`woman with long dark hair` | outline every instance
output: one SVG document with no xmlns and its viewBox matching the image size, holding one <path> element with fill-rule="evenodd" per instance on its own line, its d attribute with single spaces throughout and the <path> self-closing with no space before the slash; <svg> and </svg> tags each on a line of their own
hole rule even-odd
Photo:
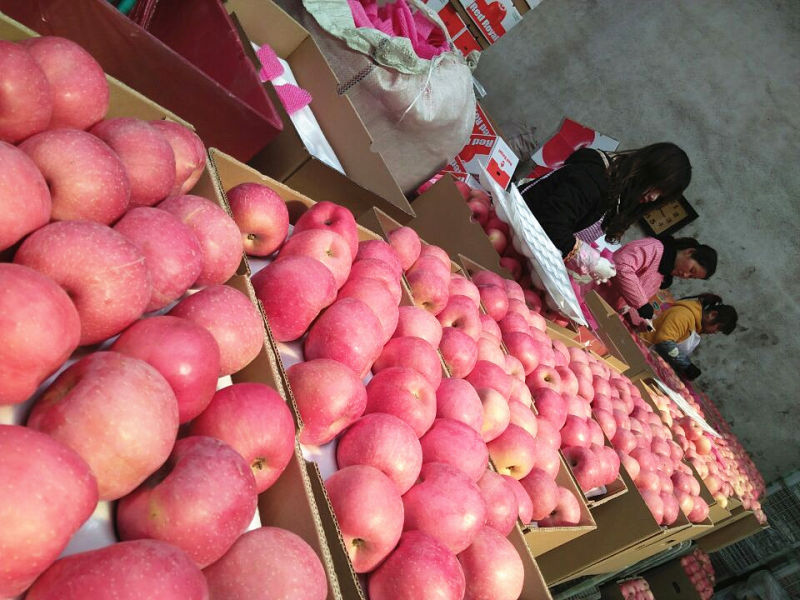
<svg viewBox="0 0 800 600">
<path fill-rule="evenodd" d="M 634 150 L 612 153 L 586 148 L 575 151 L 558 170 L 521 186 L 520 191 L 527 205 L 562 255 L 569 268 L 600 281 L 606 280 L 614 274 L 613 266 L 588 245 L 581 242 L 574 234 L 602 219 L 601 225 L 608 241 L 618 241 L 628 228 L 648 210 L 680 197 L 691 181 L 691 165 L 686 153 L 673 143 L 662 142 Z"/>
</svg>

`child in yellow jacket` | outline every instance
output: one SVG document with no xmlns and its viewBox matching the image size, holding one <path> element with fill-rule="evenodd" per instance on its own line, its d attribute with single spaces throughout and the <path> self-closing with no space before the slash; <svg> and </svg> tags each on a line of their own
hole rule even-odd
<svg viewBox="0 0 800 600">
<path fill-rule="evenodd" d="M 691 361 L 689 356 L 700 342 L 700 334 L 710 334 L 721 332 L 727 335 L 734 330 L 738 317 L 735 309 L 731 306 L 723 304 L 720 297 L 712 294 L 702 294 L 696 297 L 682 299 L 658 316 L 653 323 L 654 331 L 640 335 L 643 339 L 653 345 L 654 349 L 680 374 L 691 381 L 700 375 L 700 371 Z"/>
</svg>

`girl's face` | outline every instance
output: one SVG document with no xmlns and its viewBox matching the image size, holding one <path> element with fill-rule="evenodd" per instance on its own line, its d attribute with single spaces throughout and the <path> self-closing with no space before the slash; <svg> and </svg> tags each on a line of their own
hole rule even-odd
<svg viewBox="0 0 800 600">
<path fill-rule="evenodd" d="M 681 250 L 677 252 L 672 275 L 680 278 L 689 279 L 704 279 L 708 272 L 693 258 L 694 248 Z"/>
<path fill-rule="evenodd" d="M 718 332 L 720 328 L 720 324 L 715 322 L 718 315 L 717 311 L 714 310 L 707 313 L 704 312 L 702 317 L 701 322 L 702 333 L 709 334 L 713 334 Z"/>
<path fill-rule="evenodd" d="M 640 203 L 651 203 L 656 201 L 660 198 L 661 194 L 660 190 L 654 189 L 656 188 L 652 188 L 645 192 L 640 199 Z"/>
</svg>

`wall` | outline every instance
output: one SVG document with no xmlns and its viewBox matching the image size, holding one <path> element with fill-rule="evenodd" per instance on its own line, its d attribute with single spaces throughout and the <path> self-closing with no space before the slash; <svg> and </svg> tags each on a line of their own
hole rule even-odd
<svg viewBox="0 0 800 600">
<path fill-rule="evenodd" d="M 800 343 L 794 330 L 800 327 L 800 235 L 800 3 L 792 0 L 744 2 L 673 0 L 666 2 L 622 0 L 545 0 L 499 43 L 483 54 L 475 75 L 490 94 L 482 101 L 491 115 L 509 132 L 527 126 L 539 144 L 553 133 L 565 115 L 622 141 L 621 148 L 632 148 L 658 141 L 674 141 L 685 149 L 693 162 L 693 179 L 686 195 L 701 217 L 678 232 L 716 247 L 721 256 L 717 274 L 708 282 L 680 281 L 671 288 L 676 297 L 711 290 L 736 306 L 740 316 L 738 329 L 731 335 L 707 336 L 696 353 L 696 362 L 703 372 L 697 384 L 717 402 L 768 481 L 800 467 Z"/>
</svg>

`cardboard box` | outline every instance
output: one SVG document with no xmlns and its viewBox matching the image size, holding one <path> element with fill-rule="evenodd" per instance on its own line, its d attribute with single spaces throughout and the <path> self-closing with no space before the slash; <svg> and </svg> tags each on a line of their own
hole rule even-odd
<svg viewBox="0 0 800 600">
<path fill-rule="evenodd" d="M 270 142 L 280 131 L 282 124 L 273 104 L 253 79 L 241 78 L 221 84 L 186 59 L 132 21 L 105 0 L 84 0 L 80 2 L 65 2 L 57 0 L 0 0 L 0 10 L 44 35 L 59 35 L 77 42 L 93 55 L 108 74 L 124 82 L 192 123 L 205 143 L 219 147 L 243 160 L 247 160 Z"/>
<path fill-rule="evenodd" d="M 479 224 L 471 220 L 471 212 L 450 176 L 444 176 L 412 203 L 416 218 L 404 224 L 413 228 L 424 239 L 430 243 L 441 246 L 450 256 L 452 260 L 459 261 L 459 255 L 465 256 L 506 278 L 510 278 L 510 273 L 500 266 L 498 255 L 485 233 Z"/>
<path fill-rule="evenodd" d="M 269 44 L 278 55 L 289 63 L 299 86 L 309 91 L 313 99 L 310 106 L 325 135 L 343 166 L 346 176 L 309 153 L 279 102 L 274 102 L 283 120 L 283 131 L 261 152 L 249 162 L 257 170 L 311 198 L 324 199 L 348 207 L 357 217 L 375 205 L 404 224 L 414 217 L 414 212 L 380 155 L 371 150 L 372 139 L 347 96 L 336 93 L 339 83 L 319 48 L 306 30 L 271 0 L 229 0 L 226 5 L 233 18 L 239 22 L 247 39 L 259 45 Z M 264 85 L 275 101 L 274 91 L 270 84 Z"/>
<path fill-rule="evenodd" d="M 529 10 L 528 4 L 522 0 L 459 0 L 461 7 L 478 29 L 487 46 L 495 43 L 512 28 L 522 20 L 522 16 Z"/>
<path fill-rule="evenodd" d="M 465 146 L 459 153 L 457 157 L 459 168 L 479 179 L 484 167 L 491 177 L 503 188 L 507 188 L 513 175 L 519 160 L 515 154 L 502 138 L 497 129 L 479 103 L 476 103 L 476 110 L 475 123 L 470 138 Z"/>
<path fill-rule="evenodd" d="M 764 529 L 769 526 L 759 523 L 752 511 L 744 511 L 734 515 L 729 518 L 716 524 L 714 528 L 697 539 L 697 544 L 705 551 L 709 553 L 719 550 L 729 545 L 739 541 Z"/>
<path fill-rule="evenodd" d="M 436 12 L 444 24 L 456 48 L 465 56 L 474 51 L 481 51 L 481 46 L 477 39 L 480 35 L 472 24 L 467 24 L 460 14 L 457 11 L 454 5 L 447 0 L 427 0 L 426 5 Z"/>
<path fill-rule="evenodd" d="M 646 579 L 655 598 L 668 598 L 678 600 L 700 600 L 701 596 L 677 558 L 666 563 L 648 570 L 641 575 Z"/>
</svg>

